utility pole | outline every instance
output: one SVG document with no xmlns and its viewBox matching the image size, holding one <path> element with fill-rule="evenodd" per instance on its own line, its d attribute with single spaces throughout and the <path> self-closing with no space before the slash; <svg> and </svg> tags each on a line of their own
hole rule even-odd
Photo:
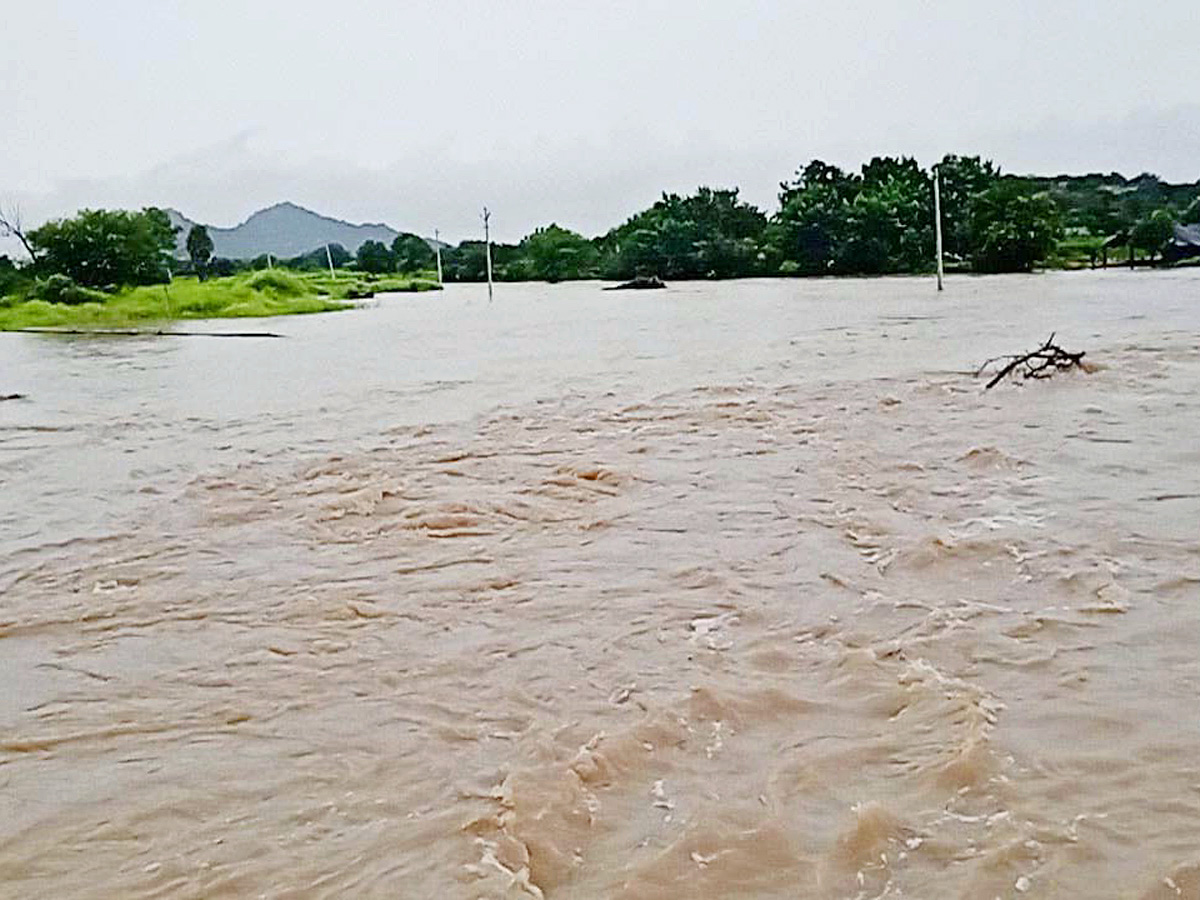
<svg viewBox="0 0 1200 900">
<path fill-rule="evenodd" d="M 331 251 L 329 243 L 327 243 L 325 249 L 326 249 L 327 261 L 331 276 L 331 280 L 336 280 L 336 276 L 333 262 L 332 261 Z"/>
<path fill-rule="evenodd" d="M 485 205 L 482 212 L 482 217 L 485 229 L 485 239 L 486 261 L 488 290 L 489 304 L 493 299 L 493 284 L 492 259 L 490 237 L 490 212 Z"/>
<path fill-rule="evenodd" d="M 943 291 L 944 268 L 943 259 L 943 244 L 942 225 L 940 179 L 940 170 L 938 166 L 933 167 L 934 179 L 935 223 L 937 266 L 937 288 L 939 292 Z"/>
<path fill-rule="evenodd" d="M 439 285 L 443 284 L 443 274 L 441 254 L 441 243 L 439 237 L 439 231 L 435 227 L 435 248 L 437 271 L 437 280 Z"/>
</svg>

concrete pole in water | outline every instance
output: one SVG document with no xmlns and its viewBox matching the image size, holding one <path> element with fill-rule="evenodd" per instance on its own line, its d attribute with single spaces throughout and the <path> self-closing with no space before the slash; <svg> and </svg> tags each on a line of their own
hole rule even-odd
<svg viewBox="0 0 1200 900">
<path fill-rule="evenodd" d="M 439 231 L 435 227 L 435 248 L 437 272 L 437 280 L 439 285 L 443 284 L 443 274 L 440 244 Z"/>
<path fill-rule="evenodd" d="M 493 299 L 493 286 L 492 259 L 490 239 L 490 211 L 484 206 L 482 216 L 485 228 L 485 244 L 487 276 L 489 304 Z"/>
<path fill-rule="evenodd" d="M 935 233 L 936 239 L 937 289 L 940 293 L 943 289 L 944 270 L 943 261 L 943 243 L 940 186 L 940 167 L 934 166 Z"/>
<path fill-rule="evenodd" d="M 331 280 L 336 280 L 336 276 L 334 266 L 332 261 L 330 245 L 327 242 L 325 249 L 326 249 L 327 261 L 331 276 Z"/>
</svg>

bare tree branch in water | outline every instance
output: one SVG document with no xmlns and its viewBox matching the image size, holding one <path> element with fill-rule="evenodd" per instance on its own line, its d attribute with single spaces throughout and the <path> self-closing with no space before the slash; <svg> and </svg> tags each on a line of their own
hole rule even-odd
<svg viewBox="0 0 1200 900">
<path fill-rule="evenodd" d="M 13 203 L 0 204 L 0 237 L 16 237 L 21 243 L 33 262 L 37 260 L 36 254 L 24 232 L 22 212 L 19 204 Z"/>
<path fill-rule="evenodd" d="M 984 362 L 975 373 L 976 377 L 981 376 L 988 367 L 1003 361 L 1007 361 L 985 386 L 985 390 L 989 390 L 1011 373 L 1018 370 L 1024 379 L 1042 379 L 1051 377 L 1056 372 L 1076 367 L 1083 368 L 1082 359 L 1086 352 L 1071 353 L 1054 343 L 1055 333 L 1051 333 L 1046 342 L 1037 349 L 1029 353 L 1017 355 L 1009 355 L 992 358 Z"/>
</svg>

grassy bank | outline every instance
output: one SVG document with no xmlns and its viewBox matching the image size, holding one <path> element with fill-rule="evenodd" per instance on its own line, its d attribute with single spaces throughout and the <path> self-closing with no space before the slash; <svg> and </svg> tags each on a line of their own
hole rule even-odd
<svg viewBox="0 0 1200 900">
<path fill-rule="evenodd" d="M 334 279 L 327 273 L 299 273 L 272 270 L 247 273 L 200 282 L 194 278 L 177 278 L 169 285 L 146 286 L 123 290 L 113 295 L 96 295 L 96 301 L 71 304 L 13 297 L 0 304 L 0 330 L 36 327 L 93 328 L 125 327 L 168 320 L 244 317 L 263 317 L 343 310 L 353 306 L 349 301 L 376 293 L 438 289 L 436 284 L 425 280 L 392 277 L 369 279 L 345 275 Z"/>
</svg>

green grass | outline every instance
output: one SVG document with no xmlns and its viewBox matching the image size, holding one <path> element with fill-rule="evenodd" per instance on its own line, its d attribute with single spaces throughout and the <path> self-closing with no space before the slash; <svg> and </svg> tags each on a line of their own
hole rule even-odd
<svg viewBox="0 0 1200 900">
<path fill-rule="evenodd" d="M 340 301 L 336 292 L 321 292 L 303 276 L 274 269 L 199 282 L 194 278 L 178 278 L 169 285 L 146 286 L 123 290 L 103 301 L 71 305 L 29 300 L 0 307 L 0 330 L 34 327 L 93 328 L 122 327 L 179 319 L 258 317 L 312 313 L 348 309 L 351 305 Z"/>
<path fill-rule="evenodd" d="M 119 328 L 180 319 L 263 317 L 343 310 L 353 306 L 349 301 L 388 292 L 417 292 L 441 289 L 432 273 L 416 273 L 412 276 L 378 275 L 342 270 L 333 278 L 328 271 L 304 272 L 274 268 L 200 282 L 194 277 L 179 277 L 170 284 L 125 289 L 113 295 L 94 293 L 98 301 L 75 304 L 55 303 L 18 296 L 0 297 L 0 331 L 36 327 L 87 328 Z"/>
</svg>

